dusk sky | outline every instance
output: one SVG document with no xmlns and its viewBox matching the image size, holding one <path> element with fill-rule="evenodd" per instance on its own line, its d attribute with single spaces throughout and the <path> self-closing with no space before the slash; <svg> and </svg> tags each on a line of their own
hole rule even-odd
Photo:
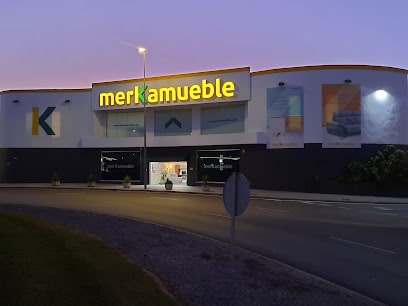
<svg viewBox="0 0 408 306">
<path fill-rule="evenodd" d="M 18 89 L 90 88 L 92 83 L 137 78 L 143 78 L 143 58 L 132 45 L 147 47 L 146 72 L 148 77 L 250 66 L 255 71 L 286 67 L 329 64 L 358 64 L 387 66 L 408 69 L 408 57 L 407 20 L 408 0 L 252 0 L 144 0 L 0 0 L 0 31 L 1 35 L 0 76 L 0 91 Z"/>
</svg>

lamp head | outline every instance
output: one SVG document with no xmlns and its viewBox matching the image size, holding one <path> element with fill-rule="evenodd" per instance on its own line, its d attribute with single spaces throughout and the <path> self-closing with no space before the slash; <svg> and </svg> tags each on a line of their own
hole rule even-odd
<svg viewBox="0 0 408 306">
<path fill-rule="evenodd" d="M 142 47 L 138 47 L 138 52 L 141 54 L 145 54 L 147 52 L 146 48 Z"/>
</svg>

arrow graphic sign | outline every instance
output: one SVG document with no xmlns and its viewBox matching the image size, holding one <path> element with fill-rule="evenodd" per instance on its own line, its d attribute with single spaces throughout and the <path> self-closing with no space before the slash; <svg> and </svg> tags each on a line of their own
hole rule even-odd
<svg viewBox="0 0 408 306">
<path fill-rule="evenodd" d="M 174 124 L 179 128 L 183 127 L 182 126 L 182 123 L 178 120 L 176 118 L 172 117 L 172 118 L 168 120 L 165 124 L 165 129 L 167 129 L 170 125 Z"/>
</svg>

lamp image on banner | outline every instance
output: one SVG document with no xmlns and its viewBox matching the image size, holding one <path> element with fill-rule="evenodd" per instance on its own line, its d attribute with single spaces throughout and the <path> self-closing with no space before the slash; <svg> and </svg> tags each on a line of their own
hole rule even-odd
<svg viewBox="0 0 408 306">
<path fill-rule="evenodd" d="M 323 115 L 322 122 L 322 148 L 361 148 L 361 113 L 360 109 L 361 101 L 361 94 L 360 85 L 352 84 L 322 84 L 322 111 Z"/>
</svg>

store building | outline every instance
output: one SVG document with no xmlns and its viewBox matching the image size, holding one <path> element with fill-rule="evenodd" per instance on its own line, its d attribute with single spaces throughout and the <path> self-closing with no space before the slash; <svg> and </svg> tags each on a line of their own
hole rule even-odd
<svg viewBox="0 0 408 306">
<path fill-rule="evenodd" d="M 231 172 L 244 172 L 253 188 L 292 190 L 304 190 L 306 182 L 315 176 L 327 180 L 335 180 L 350 161 L 366 159 L 386 144 L 408 145 L 408 91 L 406 70 L 387 67 L 352 65 L 335 65 L 288 68 L 251 72 L 249 67 L 131 80 L 95 83 L 88 89 L 44 90 L 11 90 L 0 93 L 0 182 L 48 182 L 52 173 L 57 170 L 63 182 L 85 182 L 87 175 L 93 172 L 101 181 L 120 182 L 125 175 L 130 175 L 134 183 L 144 184 L 143 161 L 145 119 L 148 174 L 146 184 L 161 184 L 164 176 L 170 177 L 176 184 L 197 185 L 205 174 L 213 184 L 223 184 Z"/>
</svg>

